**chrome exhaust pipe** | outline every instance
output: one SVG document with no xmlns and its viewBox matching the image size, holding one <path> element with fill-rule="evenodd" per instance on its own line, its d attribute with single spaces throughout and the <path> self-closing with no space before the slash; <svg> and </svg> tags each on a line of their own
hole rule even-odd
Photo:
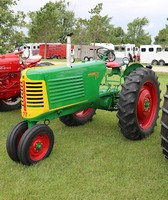
<svg viewBox="0 0 168 200">
<path fill-rule="evenodd" d="M 74 33 L 70 33 L 67 35 L 67 39 L 66 52 L 66 63 L 67 67 L 71 67 L 71 37 L 73 34 Z"/>
</svg>

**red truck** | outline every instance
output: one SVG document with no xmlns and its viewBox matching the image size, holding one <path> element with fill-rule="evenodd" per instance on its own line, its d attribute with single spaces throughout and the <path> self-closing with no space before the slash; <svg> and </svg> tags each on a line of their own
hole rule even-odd
<svg viewBox="0 0 168 200">
<path fill-rule="evenodd" d="M 43 58 L 55 58 L 59 59 L 66 58 L 66 44 L 55 44 L 48 43 L 44 44 L 40 44 L 39 48 L 40 50 L 40 54 L 42 57 Z M 73 55 L 74 47 L 74 46 L 72 46 L 71 52 Z"/>
</svg>

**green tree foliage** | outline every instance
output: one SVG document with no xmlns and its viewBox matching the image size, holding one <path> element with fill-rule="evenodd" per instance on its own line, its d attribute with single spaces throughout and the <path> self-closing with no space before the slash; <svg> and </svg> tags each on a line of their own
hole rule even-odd
<svg viewBox="0 0 168 200">
<path fill-rule="evenodd" d="M 141 18 L 137 18 L 132 21 L 133 22 L 128 23 L 127 27 L 127 32 L 125 36 L 125 43 L 131 43 L 136 45 L 137 46 L 148 44 L 151 44 L 151 37 L 148 32 L 147 34 L 146 31 L 145 33 L 144 27 L 148 25 L 149 23 L 148 19 L 145 17 Z"/>
<path fill-rule="evenodd" d="M 21 41 L 23 40 L 24 36 L 23 32 L 19 31 L 19 29 L 17 28 L 24 26 L 25 24 L 23 20 L 24 20 L 25 16 L 23 12 L 19 12 L 15 13 L 12 9 L 12 6 L 16 5 L 18 0 L 1 0 L 0 3 L 0 37 L 1 35 L 0 42 L 0 54 L 1 54 L 12 51 L 15 47 L 21 45 Z"/>
<path fill-rule="evenodd" d="M 153 43 L 158 44 L 159 44 L 163 46 L 163 47 L 168 46 L 168 25 L 166 25 L 164 29 L 160 30 L 158 34 L 155 38 L 155 42 Z M 168 18 L 167 19 L 168 21 Z"/>
<path fill-rule="evenodd" d="M 107 15 L 105 16 L 101 16 L 100 13 L 101 13 L 103 4 L 101 3 L 100 3 L 95 6 L 96 7 L 92 9 L 88 12 L 91 14 L 90 20 L 89 18 L 87 26 L 88 36 L 90 40 L 90 44 L 91 43 L 108 42 L 108 32 L 110 31 L 111 27 L 110 23 L 112 18 Z"/>
<path fill-rule="evenodd" d="M 99 3 L 92 9 L 89 12 L 91 15 L 89 19 L 80 19 L 82 18 L 77 19 L 75 24 L 73 40 L 74 44 L 81 44 L 100 43 L 111 43 L 115 44 L 120 43 L 123 41 L 124 33 L 123 29 L 120 27 L 114 28 L 114 27 L 111 23 L 112 17 L 107 16 L 109 15 L 103 16 L 101 16 L 101 12 L 103 7 L 103 3 Z"/>
<path fill-rule="evenodd" d="M 76 19 L 76 20 L 73 31 L 74 34 L 72 38 L 72 42 L 75 44 L 79 44 L 81 45 L 85 44 L 89 44 L 90 40 L 87 35 L 89 34 L 87 34 L 88 32 L 87 27 L 88 21 L 85 19 L 80 18 Z"/>
<path fill-rule="evenodd" d="M 68 33 L 72 31 L 72 28 L 74 24 L 74 14 L 72 11 L 68 11 L 67 8 L 69 4 L 64 1 L 66 0 L 62 0 L 54 2 L 50 2 L 44 5 L 39 11 L 33 12 L 29 12 L 30 22 L 28 27 L 29 31 L 28 31 L 30 38 L 32 42 L 45 42 L 43 43 L 50 42 L 62 42 L 62 43 L 66 42 L 65 38 Z"/>
<path fill-rule="evenodd" d="M 115 44 L 123 44 L 124 42 L 125 33 L 123 29 L 120 27 L 116 27 L 116 28 L 111 25 L 111 29 L 109 31 L 109 35 L 108 33 L 109 37 L 108 35 L 109 41 L 110 43 Z"/>
</svg>

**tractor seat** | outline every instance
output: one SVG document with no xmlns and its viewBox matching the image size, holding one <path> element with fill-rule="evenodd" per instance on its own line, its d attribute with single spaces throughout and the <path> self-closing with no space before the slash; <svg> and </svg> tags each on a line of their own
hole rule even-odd
<svg viewBox="0 0 168 200">
<path fill-rule="evenodd" d="M 122 58 L 117 58 L 113 61 L 108 61 L 106 62 L 106 66 L 109 68 L 115 68 L 120 67 L 124 65 L 125 65 Z"/>
</svg>

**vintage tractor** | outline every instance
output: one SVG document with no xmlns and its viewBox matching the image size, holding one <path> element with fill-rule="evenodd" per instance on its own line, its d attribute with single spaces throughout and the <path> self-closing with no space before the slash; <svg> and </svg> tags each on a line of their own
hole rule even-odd
<svg viewBox="0 0 168 200">
<path fill-rule="evenodd" d="M 164 94 L 164 100 L 162 108 L 161 126 L 161 144 L 164 156 L 168 159 L 168 84 L 166 85 L 167 89 L 166 94 Z"/>
<path fill-rule="evenodd" d="M 99 48 L 96 52 L 100 60 L 95 60 L 87 62 L 77 63 L 72 65 L 68 59 L 66 66 L 52 66 L 40 68 L 29 68 L 22 71 L 20 83 L 21 87 L 22 113 L 23 120 L 14 126 L 8 136 L 6 144 L 7 152 L 10 158 L 16 162 L 20 162 L 25 165 L 30 165 L 39 161 L 49 156 L 52 150 L 54 142 L 54 136 L 53 132 L 49 126 L 49 122 L 54 119 L 59 118 L 61 122 L 68 126 L 76 126 L 84 124 L 91 121 L 97 109 L 102 109 L 108 111 L 118 111 L 117 116 L 119 119 L 119 126 L 123 135 L 130 140 L 140 140 L 147 137 L 153 132 L 158 116 L 160 100 L 160 92 L 158 79 L 154 72 L 149 67 L 145 68 L 140 63 L 129 64 L 127 57 L 122 60 L 116 59 L 113 51 L 105 48 Z M 43 120 L 44 124 L 36 123 Z"/>
<path fill-rule="evenodd" d="M 7 53 L 9 54 L 0 55 L 0 111 L 6 111 L 15 109 L 19 108 L 21 104 L 20 93 L 20 74 L 22 70 L 31 67 L 35 66 L 41 60 L 41 56 L 29 58 L 28 57 L 24 57 L 24 51 L 17 51 L 19 52 Z"/>
</svg>

